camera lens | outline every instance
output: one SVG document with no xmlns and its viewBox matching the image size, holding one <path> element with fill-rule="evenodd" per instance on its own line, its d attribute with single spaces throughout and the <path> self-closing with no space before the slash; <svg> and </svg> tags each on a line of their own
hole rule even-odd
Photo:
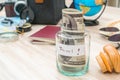
<svg viewBox="0 0 120 80">
<path fill-rule="evenodd" d="M 25 1 L 18 1 L 15 3 L 14 10 L 17 15 L 21 14 L 20 13 L 27 5 Z"/>
<path fill-rule="evenodd" d="M 24 4 L 18 4 L 18 6 L 16 6 L 16 10 L 19 14 L 25 6 Z"/>
</svg>

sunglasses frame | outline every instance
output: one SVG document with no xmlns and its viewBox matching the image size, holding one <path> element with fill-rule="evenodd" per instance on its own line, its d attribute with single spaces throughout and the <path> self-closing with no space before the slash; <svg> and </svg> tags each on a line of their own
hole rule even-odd
<svg viewBox="0 0 120 80">
<path fill-rule="evenodd" d="M 111 38 L 115 36 L 115 35 L 119 35 L 120 37 L 120 31 L 117 27 L 104 27 L 99 29 L 99 33 L 109 38 L 107 38 L 107 39 L 112 42 L 116 43 L 117 44 L 116 49 L 119 49 L 120 47 L 120 39 L 119 41 L 113 40 L 108 39 Z M 110 28 L 112 29 L 113 28 L 115 30 L 110 30 Z M 108 28 L 108 29 L 107 30 L 107 28 Z"/>
</svg>

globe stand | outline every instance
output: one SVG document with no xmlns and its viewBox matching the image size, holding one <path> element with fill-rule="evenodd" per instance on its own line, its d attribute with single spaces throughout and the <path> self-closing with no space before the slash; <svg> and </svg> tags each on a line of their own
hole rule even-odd
<svg viewBox="0 0 120 80">
<path fill-rule="evenodd" d="M 103 13 L 106 7 L 107 1 L 108 0 L 106 0 L 104 4 L 103 2 L 104 7 L 100 14 L 96 19 L 92 20 L 88 19 L 90 20 L 84 19 L 84 22 L 87 27 L 88 26 L 95 26 L 99 24 L 99 21 L 97 21 L 101 16 Z"/>
<path fill-rule="evenodd" d="M 99 21 L 95 20 L 85 20 L 84 18 L 84 22 L 86 26 L 95 26 L 99 24 Z"/>
</svg>

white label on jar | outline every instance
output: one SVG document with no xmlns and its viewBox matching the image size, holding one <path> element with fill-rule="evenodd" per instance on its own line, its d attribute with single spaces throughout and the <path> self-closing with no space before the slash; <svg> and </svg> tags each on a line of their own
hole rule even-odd
<svg viewBox="0 0 120 80">
<path fill-rule="evenodd" d="M 57 53 L 64 56 L 78 56 L 85 55 L 85 45 L 68 45 L 60 44 L 56 44 L 57 49 Z"/>
</svg>

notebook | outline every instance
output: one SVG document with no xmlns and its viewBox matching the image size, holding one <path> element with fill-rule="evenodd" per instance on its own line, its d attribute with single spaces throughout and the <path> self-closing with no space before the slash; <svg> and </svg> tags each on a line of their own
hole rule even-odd
<svg viewBox="0 0 120 80">
<path fill-rule="evenodd" d="M 58 31 L 60 31 L 60 27 L 55 25 L 48 25 L 43 28 L 39 30 L 31 35 L 30 34 L 30 39 L 34 40 L 47 42 L 54 43 L 55 43 L 55 36 Z"/>
</svg>

